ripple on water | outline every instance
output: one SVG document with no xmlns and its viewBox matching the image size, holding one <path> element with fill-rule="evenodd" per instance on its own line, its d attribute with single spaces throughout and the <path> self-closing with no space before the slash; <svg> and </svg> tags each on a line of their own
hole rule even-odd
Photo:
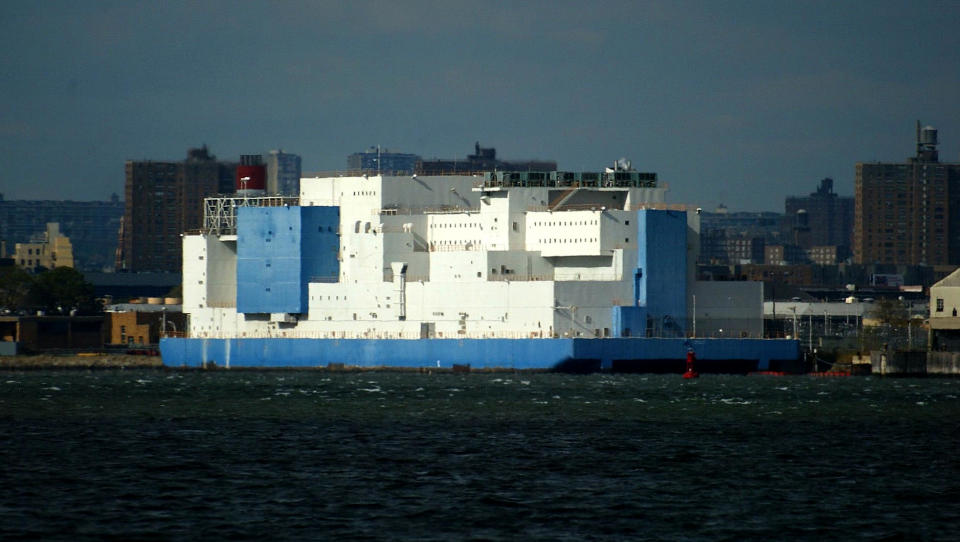
<svg viewBox="0 0 960 542">
<path fill-rule="evenodd" d="M 960 416 L 958 380 L 793 379 L 787 387 L 776 379 L 705 375 L 692 387 L 673 375 L 438 375 L 379 373 L 375 377 L 305 371 L 272 372 L 146 372 L 46 373 L 16 373 L 0 398 L 0 430 L 9 437 L 1 449 L 0 538 L 55 538 L 70 530 L 78 538 L 190 537 L 216 533 L 216 537 L 459 539 L 615 539 L 633 536 L 650 539 L 806 539 L 898 536 L 903 539 L 936 539 L 954 526 L 960 467 L 951 457 L 959 436 L 949 421 Z"/>
</svg>

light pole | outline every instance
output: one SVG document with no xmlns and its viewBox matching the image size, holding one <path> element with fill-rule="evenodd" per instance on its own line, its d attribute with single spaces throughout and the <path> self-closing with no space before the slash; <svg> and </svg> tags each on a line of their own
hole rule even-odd
<svg viewBox="0 0 960 542">
<path fill-rule="evenodd" d="M 696 338 L 696 295 L 692 293 L 692 304 L 693 314 L 692 325 L 693 337 Z"/>
<path fill-rule="evenodd" d="M 790 307 L 791 310 L 793 314 L 793 330 L 792 328 L 793 333 L 793 337 L 796 341 L 797 337 L 797 320 L 796 307 L 795 305 Z"/>
</svg>

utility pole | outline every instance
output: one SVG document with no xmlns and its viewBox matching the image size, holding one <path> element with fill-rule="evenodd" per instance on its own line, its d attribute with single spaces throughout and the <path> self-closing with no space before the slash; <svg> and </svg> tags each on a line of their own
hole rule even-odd
<svg viewBox="0 0 960 542">
<path fill-rule="evenodd" d="M 693 318 L 692 325 L 693 337 L 696 338 L 696 295 L 692 293 L 692 300 Z"/>
</svg>

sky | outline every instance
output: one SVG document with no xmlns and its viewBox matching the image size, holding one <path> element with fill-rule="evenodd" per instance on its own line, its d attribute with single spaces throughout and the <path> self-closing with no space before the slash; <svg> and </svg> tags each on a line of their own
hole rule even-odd
<svg viewBox="0 0 960 542">
<path fill-rule="evenodd" d="M 734 211 L 783 211 L 785 196 L 811 193 L 822 177 L 832 177 L 840 195 L 852 195 L 856 161 L 902 161 L 914 153 L 916 120 L 939 128 L 941 160 L 960 162 L 960 1 L 647 1 L 605 2 L 313 1 L 5 1 L 0 4 L 0 151 L 5 158 L 0 187 L 6 199 L 105 199 L 123 192 L 125 160 L 182 160 L 188 148 L 205 144 L 222 160 L 279 149 L 302 155 L 304 171 L 346 169 L 346 155 L 377 145 L 430 158 L 464 157 L 478 140 L 506 159 L 553 159 L 564 170 L 598 170 L 624 156 L 640 171 L 654 171 L 669 188 L 667 201 L 713 208 L 721 202 Z"/>
</svg>

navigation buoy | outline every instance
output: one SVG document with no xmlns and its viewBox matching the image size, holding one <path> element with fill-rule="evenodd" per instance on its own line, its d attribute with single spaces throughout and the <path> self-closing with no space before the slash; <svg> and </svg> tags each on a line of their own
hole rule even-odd
<svg viewBox="0 0 960 542">
<path fill-rule="evenodd" d="M 687 353 L 686 362 L 686 370 L 682 377 L 685 379 L 691 379 L 699 377 L 699 373 L 695 370 L 694 365 L 696 360 L 694 351 L 690 348 Z"/>
</svg>

